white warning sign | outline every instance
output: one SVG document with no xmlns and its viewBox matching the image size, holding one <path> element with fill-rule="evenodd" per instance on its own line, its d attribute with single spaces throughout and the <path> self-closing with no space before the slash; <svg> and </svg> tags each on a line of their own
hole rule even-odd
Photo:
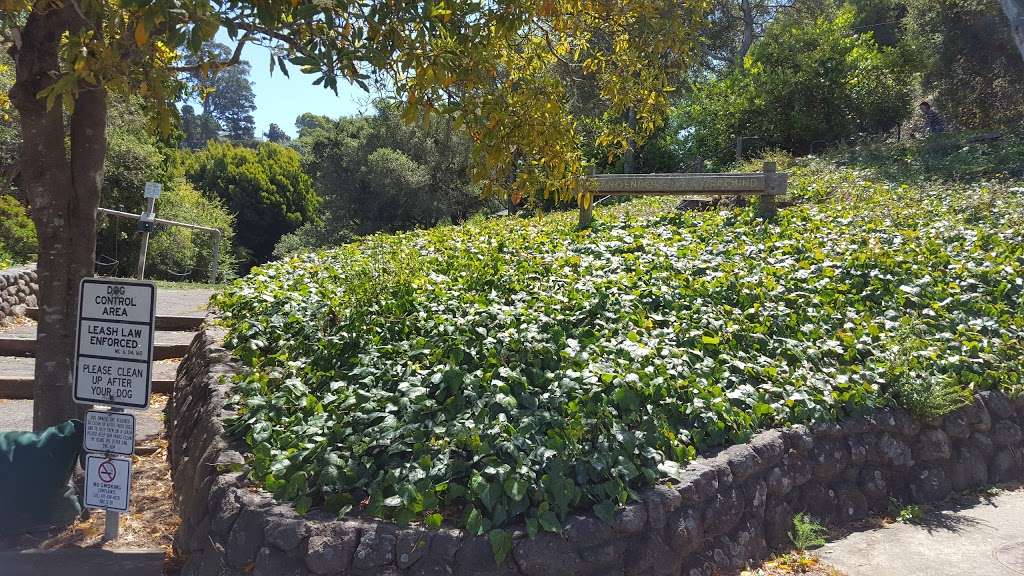
<svg viewBox="0 0 1024 576">
<path fill-rule="evenodd" d="M 122 512 L 128 511 L 131 476 L 131 460 L 126 458 L 110 457 L 92 454 L 86 454 L 85 506 L 92 508 L 98 508 Z"/>
<path fill-rule="evenodd" d="M 146 408 L 149 402 L 153 348 L 156 289 L 152 282 L 130 281 L 115 281 L 87 278 L 81 282 L 76 362 L 74 377 L 74 398 L 77 403 L 100 404 L 131 408 Z"/>
<path fill-rule="evenodd" d="M 86 451 L 91 452 L 110 453 L 131 456 L 134 451 L 135 419 L 133 415 L 121 412 L 99 411 L 88 411 L 86 415 L 85 426 L 84 446 Z"/>
</svg>

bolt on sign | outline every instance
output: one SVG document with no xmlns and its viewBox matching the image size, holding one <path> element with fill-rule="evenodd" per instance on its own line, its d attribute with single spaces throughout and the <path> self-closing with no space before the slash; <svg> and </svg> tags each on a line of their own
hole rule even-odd
<svg viewBox="0 0 1024 576">
<path fill-rule="evenodd" d="M 128 511 L 131 477 L 131 460 L 126 458 L 112 457 L 94 454 L 86 454 L 85 506 L 89 507 L 124 512 Z"/>
<path fill-rule="evenodd" d="M 74 378 L 74 401 L 85 404 L 101 404 L 119 407 L 143 409 L 148 406 L 150 396 L 156 295 L 155 284 L 143 281 L 110 281 L 86 277 L 80 284 L 79 319 Z"/>
</svg>

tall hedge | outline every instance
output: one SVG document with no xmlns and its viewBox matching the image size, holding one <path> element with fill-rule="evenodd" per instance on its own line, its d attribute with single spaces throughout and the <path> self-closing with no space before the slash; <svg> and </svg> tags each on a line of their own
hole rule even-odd
<svg viewBox="0 0 1024 576">
<path fill-rule="evenodd" d="M 290 148 L 272 143 L 263 143 L 255 148 L 236 146 L 228 143 L 210 142 L 207 147 L 188 160 L 186 170 L 188 179 L 200 189 L 223 200 L 230 212 L 235 214 L 237 225 L 236 243 L 250 254 L 250 263 L 264 262 L 270 258 L 274 245 L 282 235 L 293 231 L 305 222 L 312 220 L 319 202 L 310 179 L 303 171 L 299 154 Z"/>
</svg>

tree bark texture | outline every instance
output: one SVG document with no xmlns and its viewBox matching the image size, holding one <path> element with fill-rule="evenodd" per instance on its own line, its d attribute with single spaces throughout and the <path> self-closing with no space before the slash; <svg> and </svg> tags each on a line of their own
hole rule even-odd
<svg viewBox="0 0 1024 576">
<path fill-rule="evenodd" d="M 59 97 L 50 109 L 38 95 L 58 78 L 60 39 L 78 17 L 69 17 L 70 8 L 32 12 L 22 30 L 20 45 L 11 50 L 16 70 L 16 81 L 11 91 L 11 99 L 19 112 L 23 144 L 20 162 L 22 182 L 31 206 L 31 216 L 37 228 L 39 243 L 38 275 L 40 312 L 37 333 L 33 414 L 33 429 L 39 430 L 82 414 L 84 408 L 73 403 L 71 388 L 75 345 L 79 282 L 94 272 L 96 213 L 99 201 L 106 144 L 106 94 L 103 86 L 82 86 L 66 121 Z"/>
<path fill-rule="evenodd" d="M 1009 20 L 1010 28 L 1023 59 L 1024 57 L 1024 0 L 1001 0 L 1003 8 Z"/>
</svg>

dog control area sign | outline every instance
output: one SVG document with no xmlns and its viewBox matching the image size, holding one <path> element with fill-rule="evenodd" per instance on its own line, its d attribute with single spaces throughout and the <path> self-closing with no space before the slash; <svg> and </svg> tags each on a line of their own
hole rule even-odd
<svg viewBox="0 0 1024 576">
<path fill-rule="evenodd" d="M 74 398 L 76 402 L 130 408 L 145 409 L 149 402 L 152 367 L 156 290 L 152 282 L 95 279 L 87 278 L 82 280 L 80 292 L 78 331 L 74 378 Z"/>
</svg>

